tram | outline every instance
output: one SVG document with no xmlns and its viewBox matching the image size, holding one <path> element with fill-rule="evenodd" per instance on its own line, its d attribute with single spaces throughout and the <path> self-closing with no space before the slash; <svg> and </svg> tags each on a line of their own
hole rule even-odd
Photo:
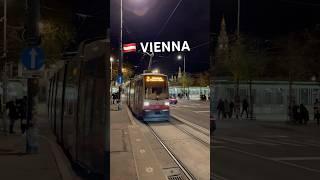
<svg viewBox="0 0 320 180">
<path fill-rule="evenodd" d="M 98 38 L 85 41 L 79 47 L 79 53 L 74 56 L 64 60 L 56 70 L 50 79 L 48 97 L 48 113 L 52 130 L 58 142 L 71 161 L 73 166 L 81 172 L 95 179 L 102 179 L 103 176 L 109 176 L 108 154 L 106 147 L 106 137 L 108 120 L 106 116 L 106 99 L 100 97 L 105 97 L 107 90 L 106 65 L 105 59 L 109 56 L 109 52 L 104 50 L 109 49 L 110 44 L 108 39 Z"/>
<path fill-rule="evenodd" d="M 170 112 L 169 105 L 170 107 L 169 99 L 168 80 L 166 75 L 158 73 L 144 73 L 137 76 L 130 81 L 126 85 L 126 90 L 127 102 L 128 106 L 136 117 L 144 121 L 168 121 L 170 116 Z"/>
</svg>

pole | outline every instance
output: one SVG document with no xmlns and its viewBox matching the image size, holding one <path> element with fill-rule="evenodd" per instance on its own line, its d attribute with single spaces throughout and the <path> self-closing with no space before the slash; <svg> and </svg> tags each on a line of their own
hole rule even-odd
<svg viewBox="0 0 320 180">
<path fill-rule="evenodd" d="M 120 56 L 118 68 L 118 77 L 124 78 L 121 76 L 123 75 L 122 71 L 123 63 L 123 0 L 121 0 L 120 3 Z M 118 108 L 120 111 L 121 107 L 121 100 L 122 82 L 121 82 L 120 81 L 119 90 L 119 95 L 118 99 L 119 98 Z M 122 81 L 122 78 L 121 80 Z"/>
<path fill-rule="evenodd" d="M 3 30 L 4 28 L 3 37 L 3 55 L 4 63 L 3 80 L 3 99 L 2 103 L 3 107 L 3 114 L 2 119 L 3 123 L 4 133 L 7 134 L 7 118 L 6 111 L 7 93 L 7 0 L 4 0 L 4 8 L 3 25 Z"/>
<path fill-rule="evenodd" d="M 122 75 L 123 54 L 123 0 L 121 0 L 120 17 L 120 53 L 119 66 L 119 70 L 118 68 L 119 75 Z"/>
<path fill-rule="evenodd" d="M 186 75 L 185 68 L 185 54 L 183 54 L 184 62 L 184 66 L 183 79 L 184 79 L 183 82 L 184 94 L 187 95 L 185 88 Z"/>
<path fill-rule="evenodd" d="M 240 31 L 240 0 L 238 0 L 238 9 L 237 22 L 237 36 L 239 39 Z"/>
<path fill-rule="evenodd" d="M 27 113 L 27 117 L 26 140 L 26 152 L 29 153 L 37 153 L 38 151 L 37 132 L 37 127 L 36 122 L 33 116 L 33 111 L 35 104 L 34 105 L 34 100 L 37 95 L 39 87 L 38 81 L 34 78 L 30 77 L 29 76 L 27 80 L 28 82 L 28 92 Z M 27 12 L 26 19 L 26 30 L 27 34 L 26 43 L 27 44 L 29 48 L 36 47 L 40 45 L 40 41 L 39 40 L 40 36 L 39 32 L 40 10 L 40 0 L 27 0 L 26 3 L 26 14 Z"/>
</svg>

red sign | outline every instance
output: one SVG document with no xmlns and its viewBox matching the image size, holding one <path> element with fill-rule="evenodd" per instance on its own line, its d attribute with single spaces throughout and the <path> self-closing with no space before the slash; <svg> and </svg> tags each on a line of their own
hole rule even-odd
<svg viewBox="0 0 320 180">
<path fill-rule="evenodd" d="M 128 44 L 123 44 L 123 51 L 124 53 L 131 52 L 136 52 L 136 43 L 130 43 Z"/>
</svg>

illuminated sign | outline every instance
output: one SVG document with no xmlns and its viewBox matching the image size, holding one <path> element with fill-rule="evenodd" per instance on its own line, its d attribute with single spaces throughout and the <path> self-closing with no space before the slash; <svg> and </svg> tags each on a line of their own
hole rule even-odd
<svg viewBox="0 0 320 180">
<path fill-rule="evenodd" d="M 164 78 L 159 76 L 146 76 L 146 82 L 164 82 Z"/>
<path fill-rule="evenodd" d="M 149 52 L 177 52 L 186 51 L 190 51 L 190 49 L 189 45 L 187 41 L 179 42 L 181 41 L 174 42 L 176 41 L 170 41 L 166 42 L 152 42 L 140 43 L 141 48 L 144 53 Z"/>
</svg>

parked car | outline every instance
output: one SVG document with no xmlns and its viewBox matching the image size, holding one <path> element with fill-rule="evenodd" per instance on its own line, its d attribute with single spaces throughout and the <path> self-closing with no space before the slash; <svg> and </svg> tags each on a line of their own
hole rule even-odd
<svg viewBox="0 0 320 180">
<path fill-rule="evenodd" d="M 169 103 L 172 104 L 177 104 L 178 101 L 177 101 L 176 97 L 171 96 L 169 99 Z"/>
</svg>

